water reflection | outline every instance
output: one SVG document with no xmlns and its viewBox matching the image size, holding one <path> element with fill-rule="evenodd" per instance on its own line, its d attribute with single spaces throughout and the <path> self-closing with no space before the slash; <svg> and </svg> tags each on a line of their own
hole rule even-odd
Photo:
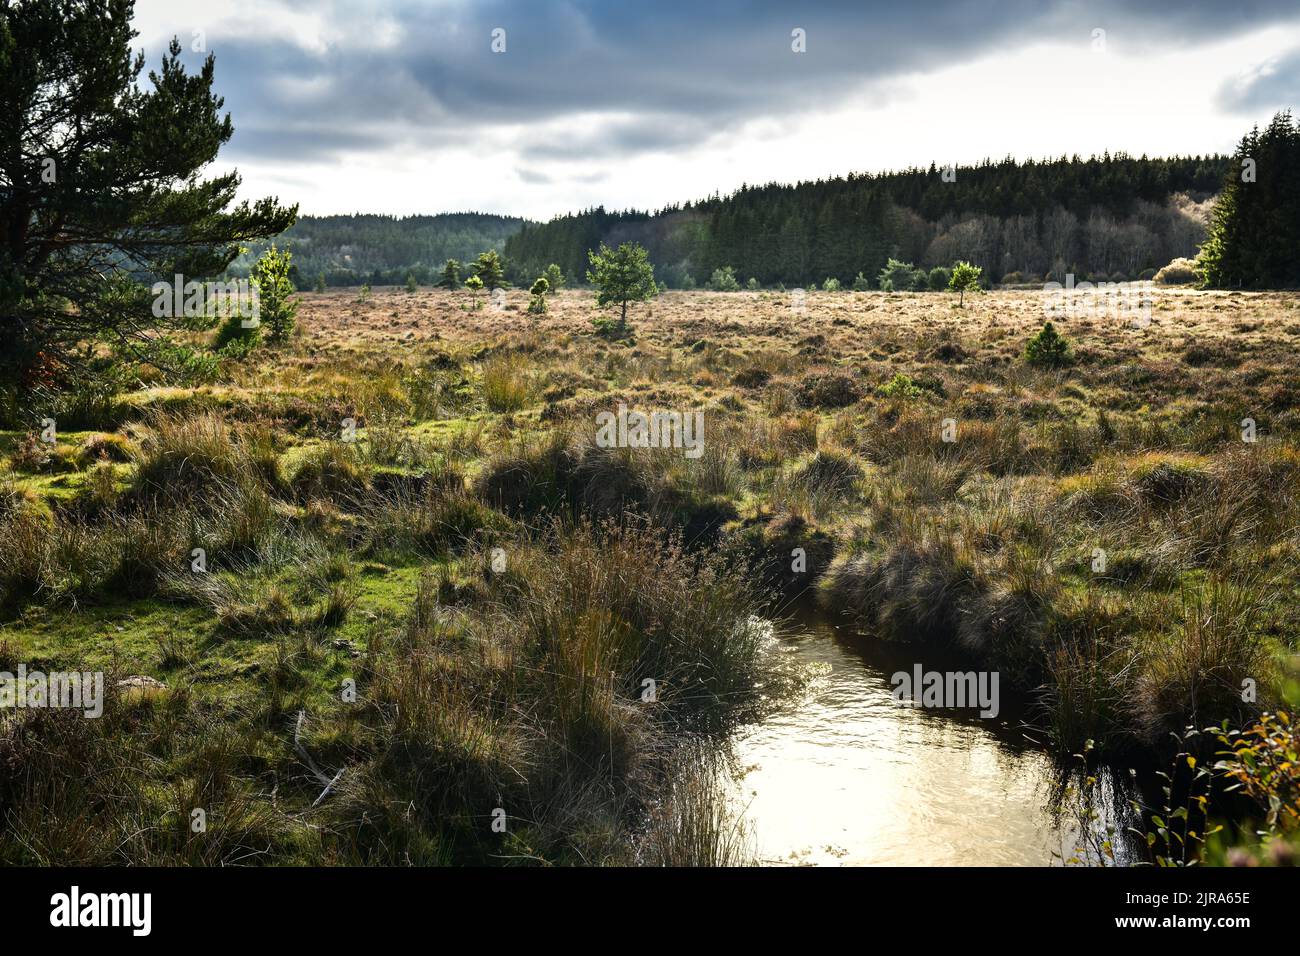
<svg viewBox="0 0 1300 956">
<path fill-rule="evenodd" d="M 1090 823 L 1077 788 L 1062 787 L 1062 775 L 1052 760 L 1024 735 L 1022 714 L 1005 704 L 997 719 L 983 720 L 973 711 L 939 711 L 898 706 L 892 695 L 891 675 L 920 661 L 929 670 L 970 670 L 970 665 L 935 652 L 854 636 L 822 620 L 800 622 L 805 634 L 783 642 L 781 650 L 820 667 L 824 674 L 806 702 L 742 733 L 735 741 L 732 790 L 765 863 L 840 865 L 1057 865 L 1104 838 L 1104 826 L 1127 827 L 1127 799 L 1115 774 L 1099 773 L 1092 804 L 1099 817 Z"/>
</svg>

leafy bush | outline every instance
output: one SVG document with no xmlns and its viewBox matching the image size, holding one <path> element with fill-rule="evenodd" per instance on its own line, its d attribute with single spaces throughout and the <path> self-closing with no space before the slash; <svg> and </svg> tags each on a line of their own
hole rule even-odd
<svg viewBox="0 0 1300 956">
<path fill-rule="evenodd" d="M 888 382 L 878 387 L 877 392 L 884 397 L 908 399 L 918 397 L 922 394 L 922 388 L 915 384 L 911 377 L 902 373 L 898 373 Z"/>
</svg>

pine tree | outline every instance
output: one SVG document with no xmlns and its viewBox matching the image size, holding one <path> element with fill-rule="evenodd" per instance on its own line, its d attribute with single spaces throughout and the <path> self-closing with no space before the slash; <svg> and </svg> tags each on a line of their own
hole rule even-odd
<svg viewBox="0 0 1300 956">
<path fill-rule="evenodd" d="M 964 295 L 967 290 L 973 291 L 978 288 L 982 274 L 982 269 L 965 261 L 960 261 L 954 264 L 949 281 L 948 287 L 950 291 L 958 291 L 960 296 L 959 301 L 959 307 L 964 306 Z"/>
<path fill-rule="evenodd" d="M 274 343 L 284 343 L 295 329 L 298 300 L 291 295 L 295 290 L 289 278 L 292 254 L 289 250 L 279 253 L 273 243 L 250 270 L 250 278 L 257 288 L 260 324 L 268 328 L 268 338 Z"/>
<path fill-rule="evenodd" d="M 440 287 L 453 290 L 459 287 L 461 283 L 461 263 L 455 259 L 448 259 L 445 264 L 439 280 L 437 284 Z"/>
<path fill-rule="evenodd" d="M 547 310 L 546 298 L 549 288 L 549 283 L 546 277 L 542 276 L 535 281 L 530 288 L 531 299 L 527 311 L 534 314 L 544 314 Z"/>
<path fill-rule="evenodd" d="M 557 291 L 564 286 L 566 281 L 559 264 L 551 263 L 543 273 L 543 277 L 547 280 L 549 291 Z"/>
<path fill-rule="evenodd" d="M 1300 127 L 1287 110 L 1276 115 L 1262 134 L 1256 128 L 1242 138 L 1214 210 L 1208 235 L 1201 247 L 1198 263 L 1205 284 L 1212 287 L 1255 288 L 1300 286 L 1300 187 Z"/>
<path fill-rule="evenodd" d="M 0 4 L 0 298 L 0 389 L 16 394 L 34 387 L 64 388 L 86 370 L 90 351 L 81 344 L 108 343 L 133 355 L 144 353 L 184 317 L 154 314 L 153 282 L 172 283 L 178 273 L 191 282 L 223 274 L 243 244 L 276 236 L 294 222 L 298 207 L 282 207 L 272 198 L 232 206 L 241 181 L 234 171 L 203 180 L 198 176 L 234 133 L 230 115 L 222 115 L 223 100 L 212 92 L 215 59 L 209 55 L 196 75 L 186 73 L 178 40 L 173 39 L 159 69 L 143 79 L 144 54 L 132 55 L 131 0 L 30 0 Z"/>
<path fill-rule="evenodd" d="M 587 280 L 597 288 L 597 306 L 617 305 L 621 307 L 620 317 L 614 331 L 619 337 L 627 333 L 627 309 L 629 302 L 650 300 L 659 292 L 646 249 L 634 243 L 623 243 L 615 250 L 610 250 L 603 242 L 597 251 L 589 252 L 590 269 L 587 273 Z"/>
<path fill-rule="evenodd" d="M 499 253 L 495 250 L 489 250 L 480 254 L 472 267 L 474 276 L 480 279 L 485 289 L 493 290 L 504 286 L 504 269 Z"/>
<path fill-rule="evenodd" d="M 479 308 L 478 293 L 484 286 L 483 280 L 476 275 L 471 275 L 465 282 L 466 287 L 470 289 L 472 298 L 472 307 L 475 311 Z"/>
</svg>

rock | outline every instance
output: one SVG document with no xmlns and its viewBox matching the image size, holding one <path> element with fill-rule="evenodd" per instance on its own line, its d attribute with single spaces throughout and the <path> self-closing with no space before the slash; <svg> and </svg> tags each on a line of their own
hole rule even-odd
<svg viewBox="0 0 1300 956">
<path fill-rule="evenodd" d="M 361 652 L 351 640 L 342 638 L 332 640 L 331 646 L 336 650 L 346 652 L 351 658 L 357 658 L 361 656 Z"/>
<path fill-rule="evenodd" d="M 116 687 L 122 689 L 157 690 L 166 690 L 166 684 L 148 675 L 134 675 L 118 681 Z"/>
</svg>

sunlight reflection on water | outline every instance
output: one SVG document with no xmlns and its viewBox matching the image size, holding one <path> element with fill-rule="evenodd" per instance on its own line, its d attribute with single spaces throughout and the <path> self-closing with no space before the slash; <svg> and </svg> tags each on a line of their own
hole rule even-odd
<svg viewBox="0 0 1300 956">
<path fill-rule="evenodd" d="M 969 713 L 900 707 L 891 696 L 890 675 L 919 661 L 932 670 L 971 669 L 936 652 L 847 634 L 825 621 L 803 622 L 804 636 L 783 641 L 784 651 L 820 668 L 824 674 L 807 699 L 790 710 L 744 730 L 734 741 L 735 774 L 732 797 L 754 835 L 762 862 L 831 865 L 1056 865 L 1075 854 L 1080 829 L 1069 799 L 1061 800 L 1060 774 L 1050 757 L 1024 735 L 1019 715 L 1006 712 L 988 721 Z M 1102 827 L 1126 804 L 1111 773 L 1105 773 L 1097 790 Z"/>
</svg>

